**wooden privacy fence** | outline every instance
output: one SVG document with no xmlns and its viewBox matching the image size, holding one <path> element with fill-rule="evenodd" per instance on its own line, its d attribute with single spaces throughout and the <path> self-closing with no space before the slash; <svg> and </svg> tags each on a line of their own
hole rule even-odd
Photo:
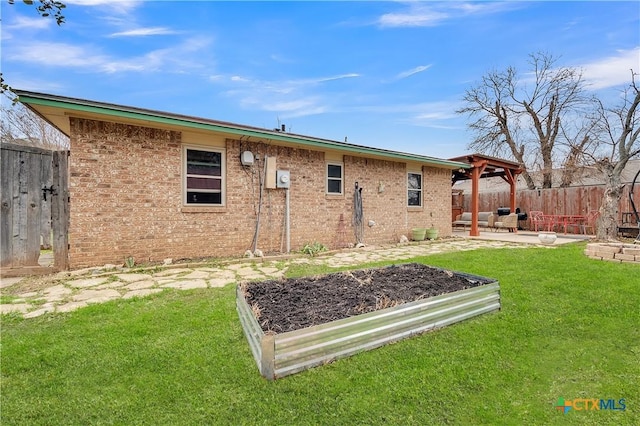
<svg viewBox="0 0 640 426">
<path fill-rule="evenodd" d="M 41 268 L 38 263 L 41 247 L 53 247 L 54 257 L 54 268 L 58 270 L 68 269 L 68 225 L 69 221 L 68 168 L 68 151 L 50 151 L 39 148 L 8 144 L 1 144 L 0 159 L 0 266 L 2 270 L 2 276 L 50 272 L 51 268 Z"/>
<path fill-rule="evenodd" d="M 599 210 L 603 197 L 605 189 L 603 185 L 585 186 L 565 188 L 553 188 L 530 190 L 518 190 L 516 194 L 516 206 L 520 208 L 521 212 L 540 211 L 550 215 L 585 215 L 589 212 Z M 479 211 L 495 211 L 500 207 L 509 207 L 509 190 L 495 192 L 479 192 Z M 618 219 L 621 223 L 623 213 L 632 211 L 629 195 L 631 185 L 627 184 L 624 188 L 622 197 L 618 207 L 619 215 Z M 464 211 L 470 211 L 471 197 L 464 197 Z M 640 199 L 640 184 L 634 188 L 634 201 Z"/>
</svg>

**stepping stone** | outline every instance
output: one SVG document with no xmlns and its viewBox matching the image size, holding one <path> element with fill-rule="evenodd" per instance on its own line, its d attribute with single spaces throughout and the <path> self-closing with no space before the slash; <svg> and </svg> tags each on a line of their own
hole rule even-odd
<svg viewBox="0 0 640 426">
<path fill-rule="evenodd" d="M 233 271 L 229 270 L 222 270 L 222 271 L 215 273 L 211 275 L 211 278 L 216 279 L 226 279 L 235 280 L 236 275 Z"/>
<path fill-rule="evenodd" d="M 169 269 L 155 273 L 154 272 L 153 277 L 163 277 L 172 276 L 192 271 L 192 269 L 184 268 L 177 268 L 173 269 Z"/>
<path fill-rule="evenodd" d="M 16 312 L 21 313 L 26 313 L 32 306 L 31 304 L 19 303 L 17 304 L 0 304 L 0 314 L 4 314 Z"/>
<path fill-rule="evenodd" d="M 124 287 L 125 288 L 129 290 L 138 290 L 145 289 L 153 287 L 156 283 L 154 281 L 150 280 L 146 280 L 144 281 L 140 281 L 129 284 Z M 172 282 L 175 280 L 165 280 L 168 282 Z"/>
<path fill-rule="evenodd" d="M 131 273 L 129 274 L 120 274 L 114 275 L 117 277 L 121 280 L 126 282 L 129 283 L 139 281 L 146 280 L 150 278 L 150 275 L 146 274 L 141 274 Z"/>
<path fill-rule="evenodd" d="M 207 284 L 205 281 L 200 279 L 201 280 L 179 281 L 167 284 L 161 286 L 164 288 L 172 288 L 184 290 L 200 288 L 206 288 Z"/>
<path fill-rule="evenodd" d="M 138 290 L 134 290 L 126 293 L 122 296 L 123 299 L 127 299 L 135 297 L 143 297 L 163 291 L 162 289 L 142 289 Z"/>
<path fill-rule="evenodd" d="M 26 293 L 18 294 L 18 297 L 23 298 L 31 298 L 36 296 L 39 294 L 36 292 L 28 292 Z"/>
<path fill-rule="evenodd" d="M 82 288 L 93 287 L 104 283 L 109 279 L 106 277 L 100 277 L 98 278 L 80 279 L 71 281 L 67 283 L 70 286 L 76 288 Z"/>
<path fill-rule="evenodd" d="M 121 282 L 109 282 L 96 287 L 94 288 L 97 289 L 105 289 L 118 288 L 122 287 L 127 283 Z"/>
<path fill-rule="evenodd" d="M 278 268 L 270 267 L 261 267 L 257 269 L 265 275 L 273 275 L 279 272 L 280 271 Z"/>
<path fill-rule="evenodd" d="M 227 265 L 227 269 L 234 270 L 238 270 L 245 267 L 245 265 L 241 263 L 237 263 L 239 264 L 233 264 Z"/>
<path fill-rule="evenodd" d="M 71 312 L 88 305 L 87 302 L 83 301 L 78 301 L 80 302 L 71 302 L 61 305 L 57 306 L 56 311 L 56 312 L 60 312 L 64 313 L 67 312 Z"/>
<path fill-rule="evenodd" d="M 210 287 L 223 287 L 228 284 L 235 282 L 235 280 L 233 279 L 219 278 L 215 279 L 210 279 L 209 282 Z"/>
<path fill-rule="evenodd" d="M 104 290 L 85 290 L 73 296 L 73 300 L 77 302 L 84 301 L 88 303 L 100 303 L 119 298 L 121 297 L 120 293 L 116 290 L 110 289 L 106 289 Z"/>
<path fill-rule="evenodd" d="M 34 318 L 43 315 L 47 313 L 50 313 L 55 311 L 55 307 L 53 306 L 47 306 L 45 307 L 41 307 L 41 308 L 24 314 L 23 317 L 26 319 Z"/>
<path fill-rule="evenodd" d="M 222 269 L 218 268 L 213 268 L 205 267 L 203 268 L 198 268 L 198 270 L 203 271 L 205 271 L 211 273 L 218 273 L 223 271 Z"/>
<path fill-rule="evenodd" d="M 245 268 L 238 269 L 237 268 L 236 273 L 242 277 L 247 277 L 245 276 L 253 275 L 257 274 L 257 271 L 254 269 L 250 267 L 243 267 Z"/>
<path fill-rule="evenodd" d="M 0 281 L 0 288 L 5 288 L 13 285 L 21 281 L 24 277 L 12 277 L 8 278 L 1 278 Z"/>
<path fill-rule="evenodd" d="M 74 292 L 63 285 L 57 285 L 57 286 L 46 288 L 43 291 L 46 300 L 50 302 L 62 300 L 67 296 Z"/>
<path fill-rule="evenodd" d="M 180 279 L 205 279 L 209 277 L 210 273 L 204 271 L 198 270 L 196 270 L 186 275 L 180 277 Z"/>
</svg>

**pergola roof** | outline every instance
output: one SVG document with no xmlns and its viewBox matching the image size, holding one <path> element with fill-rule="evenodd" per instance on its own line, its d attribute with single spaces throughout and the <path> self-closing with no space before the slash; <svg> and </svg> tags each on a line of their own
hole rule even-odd
<svg viewBox="0 0 640 426">
<path fill-rule="evenodd" d="M 498 176 L 510 184 L 510 210 L 515 213 L 516 205 L 515 195 L 517 175 L 523 172 L 519 164 L 514 162 L 484 155 L 476 153 L 450 159 L 452 161 L 467 163 L 471 165 L 471 169 L 462 169 L 454 170 L 452 177 L 452 183 L 461 180 L 472 179 L 472 204 L 471 202 L 472 223 L 470 233 L 471 236 L 479 236 L 478 221 L 479 195 L 479 179 L 482 178 Z"/>
<path fill-rule="evenodd" d="M 479 178 L 497 177 L 501 177 L 509 182 L 506 176 L 510 174 L 514 177 L 523 172 L 519 164 L 514 162 L 498 158 L 475 153 L 476 154 L 469 154 L 458 157 L 452 158 L 450 160 L 469 164 L 473 167 L 484 167 L 481 172 Z M 454 184 L 457 181 L 472 179 L 472 169 L 463 169 L 454 171 L 452 179 Z"/>
</svg>

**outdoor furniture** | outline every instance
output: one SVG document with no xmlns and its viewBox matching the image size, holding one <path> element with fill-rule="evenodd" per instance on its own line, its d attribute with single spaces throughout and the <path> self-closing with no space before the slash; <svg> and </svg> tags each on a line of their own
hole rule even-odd
<svg viewBox="0 0 640 426">
<path fill-rule="evenodd" d="M 460 226 L 464 227 L 468 226 L 471 227 L 472 223 L 472 212 L 463 212 L 462 214 L 457 216 L 455 221 L 451 224 L 455 227 Z M 494 216 L 493 212 L 478 212 L 478 226 L 489 227 L 489 223 L 493 216 Z"/>
<path fill-rule="evenodd" d="M 595 234 L 595 230 L 596 226 L 595 225 L 596 221 L 600 214 L 599 211 L 590 211 L 586 216 L 583 223 L 580 225 L 581 233 L 586 234 L 588 229 L 591 229 L 593 234 Z"/>
<path fill-rule="evenodd" d="M 518 214 L 514 213 L 510 213 L 512 214 L 497 216 L 492 216 L 490 222 L 489 227 L 495 231 L 502 229 L 506 229 L 510 232 L 517 232 L 518 222 Z"/>
<path fill-rule="evenodd" d="M 543 229 L 550 232 L 555 230 L 555 227 L 557 224 L 558 219 L 557 219 L 556 215 L 552 215 L 546 214 L 542 216 L 542 221 Z"/>
<path fill-rule="evenodd" d="M 530 211 L 531 228 L 535 231 L 537 232 L 541 230 L 545 230 L 544 213 L 541 211 Z"/>
<path fill-rule="evenodd" d="M 622 219 L 620 224 L 617 228 L 618 234 L 625 237 L 638 237 L 640 230 L 636 217 L 635 213 L 631 212 L 623 212 L 621 215 Z"/>
<path fill-rule="evenodd" d="M 565 234 L 567 234 L 567 230 L 570 226 L 578 229 L 582 229 L 587 219 L 584 215 L 554 215 L 555 225 L 562 228 Z"/>
<path fill-rule="evenodd" d="M 532 226 L 535 232 L 544 231 L 550 232 L 557 230 L 562 230 L 566 235 L 568 228 L 573 227 L 582 231 L 587 221 L 587 217 L 582 215 L 547 214 L 540 211 L 532 211 L 530 213 Z"/>
</svg>

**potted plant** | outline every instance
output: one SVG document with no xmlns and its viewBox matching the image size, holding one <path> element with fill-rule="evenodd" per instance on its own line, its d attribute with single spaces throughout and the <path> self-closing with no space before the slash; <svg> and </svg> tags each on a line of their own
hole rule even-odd
<svg viewBox="0 0 640 426">
<path fill-rule="evenodd" d="M 425 235 L 427 230 L 426 228 L 413 228 L 412 231 L 412 239 L 415 241 L 422 241 L 425 239 Z"/>
<path fill-rule="evenodd" d="M 426 238 L 430 240 L 434 240 L 438 238 L 438 229 L 434 227 L 433 223 L 431 226 L 431 227 L 426 229 L 426 233 L 425 234 Z"/>
</svg>

